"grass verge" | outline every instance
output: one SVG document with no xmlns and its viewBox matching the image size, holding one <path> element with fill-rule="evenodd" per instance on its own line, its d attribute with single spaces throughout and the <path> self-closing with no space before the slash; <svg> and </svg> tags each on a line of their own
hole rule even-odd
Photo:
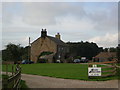
<svg viewBox="0 0 120 90">
<path fill-rule="evenodd" d="M 22 69 L 22 73 L 36 75 L 46 76 L 59 78 L 70 79 L 86 80 L 87 81 L 103 81 L 115 79 L 119 79 L 118 78 L 117 74 L 116 76 L 107 77 L 103 78 L 99 77 L 91 79 L 88 78 L 88 65 L 86 64 L 74 64 L 70 63 L 72 64 L 66 63 L 44 63 L 40 64 L 41 63 L 37 64 L 23 64 L 21 65 Z M 11 71 L 11 67 L 12 68 L 10 64 L 8 70 L 9 71 Z M 5 71 L 6 70 L 4 64 L 3 67 L 3 71 Z M 98 65 L 102 67 L 105 65 Z"/>
</svg>

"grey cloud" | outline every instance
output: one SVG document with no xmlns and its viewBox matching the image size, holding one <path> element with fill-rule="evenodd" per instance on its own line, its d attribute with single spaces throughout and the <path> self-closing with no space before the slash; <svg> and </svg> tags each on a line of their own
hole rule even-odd
<svg viewBox="0 0 120 90">
<path fill-rule="evenodd" d="M 109 31 L 113 31 L 113 30 L 117 31 L 118 23 L 118 7 L 117 3 L 113 3 L 115 4 L 108 8 L 110 9 L 107 10 L 99 11 L 99 10 L 93 13 L 90 13 L 86 16 L 89 18 L 95 23 L 96 23 L 96 24 L 95 28 L 94 26 L 95 30 Z"/>
<path fill-rule="evenodd" d="M 115 46 L 116 47 L 118 42 L 117 41 L 118 37 L 118 33 L 113 33 L 115 34 L 111 33 L 107 33 L 103 36 L 97 36 L 93 38 L 92 38 L 88 40 L 96 43 L 100 46 L 107 47 L 109 47 L 107 46 L 111 47 Z"/>
<path fill-rule="evenodd" d="M 23 45 L 26 45 L 26 42 L 22 42 L 22 37 L 26 38 L 23 36 L 30 36 L 33 38 L 32 40 L 36 38 L 40 35 L 40 29 L 43 28 L 47 28 L 48 32 L 48 34 L 53 36 L 58 32 L 60 32 L 63 38 L 63 40 L 68 41 L 74 41 L 89 40 L 89 38 L 91 38 L 101 34 L 105 33 L 109 31 L 112 32 L 116 32 L 117 19 L 116 15 L 117 13 L 116 8 L 118 7 L 110 7 L 110 10 L 106 11 L 105 10 L 101 11 L 98 8 L 97 12 L 95 11 L 89 13 L 84 10 L 84 6 L 85 7 L 83 3 L 76 4 L 72 3 L 47 3 L 40 2 L 34 3 L 24 3 L 20 3 L 23 5 L 23 12 L 22 10 L 23 15 L 19 16 L 13 14 L 15 13 L 10 13 L 6 11 L 3 11 L 3 16 L 4 14 L 3 20 L 4 28 L 3 26 L 4 39 L 6 39 L 4 42 L 6 43 L 10 41 L 14 41 L 15 38 L 13 38 L 18 36 L 20 41 Z M 7 37 L 11 37 L 11 39 L 5 38 Z M 15 42 L 17 42 L 16 39 Z"/>
<path fill-rule="evenodd" d="M 80 19 L 85 19 L 87 18 L 92 21 L 94 25 L 95 23 L 94 29 L 97 30 L 101 30 L 106 31 L 116 29 L 115 27 L 117 27 L 117 6 L 114 6 L 114 5 L 110 7 L 110 10 L 106 11 L 107 10 L 100 11 L 99 9 L 96 11 L 92 10 L 94 11 L 91 13 L 86 12 L 84 9 L 84 3 L 80 3 L 76 5 L 75 5 L 72 3 L 66 2 L 68 3 L 63 2 L 65 3 L 51 2 L 27 2 L 25 3 L 21 3 L 23 4 L 23 8 L 24 8 L 22 12 L 23 12 L 23 14 L 22 18 L 23 22 L 28 24 L 33 25 L 39 26 L 41 27 L 45 25 L 55 25 L 59 23 L 60 24 L 62 24 L 57 21 L 57 19 L 63 17 L 67 17 L 71 16 L 78 21 L 82 20 Z M 5 13 L 5 15 L 4 15 L 3 16 L 3 21 L 9 22 L 13 19 L 9 13 Z M 3 11 L 3 15 L 4 13 Z M 63 20 L 62 18 L 61 20 Z M 87 20 L 86 22 L 88 22 Z"/>
<path fill-rule="evenodd" d="M 85 13 L 83 9 L 83 7 L 79 6 L 72 5 L 72 3 L 45 3 L 41 2 L 43 3 L 24 3 L 24 11 L 25 9 L 24 14 L 24 18 L 23 18 L 25 22 L 30 23 L 28 24 L 41 25 L 49 25 L 58 23 L 56 22 L 56 18 L 59 17 L 69 15 L 75 15 L 80 17 L 81 19 L 82 17 Z"/>
<path fill-rule="evenodd" d="M 74 5 L 71 3 L 56 3 L 52 2 L 50 3 L 46 3 L 40 2 L 42 3 L 24 3 L 24 8 L 25 8 L 23 20 L 25 20 L 23 21 L 32 25 L 36 25 L 40 26 L 47 25 L 56 25 L 58 23 L 57 18 L 66 17 L 72 16 L 72 17 L 78 21 L 82 20 L 80 19 L 85 19 L 87 18 L 93 22 L 94 26 L 94 30 L 110 31 L 117 30 L 117 6 L 116 6 L 114 5 L 109 8 L 109 10 L 105 11 L 107 10 L 99 10 L 99 9 L 96 11 L 93 10 L 93 13 L 87 13 L 84 9 L 84 5 L 83 3 L 79 3 L 79 5 Z M 117 5 L 117 3 L 115 4 Z"/>
</svg>

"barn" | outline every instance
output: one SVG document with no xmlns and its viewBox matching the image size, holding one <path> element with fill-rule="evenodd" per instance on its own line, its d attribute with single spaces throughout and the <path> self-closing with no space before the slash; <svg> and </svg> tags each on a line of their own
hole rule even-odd
<svg viewBox="0 0 120 90">
<path fill-rule="evenodd" d="M 99 54 L 94 57 L 93 61 L 102 62 L 108 61 L 112 61 L 114 58 L 115 60 L 117 56 L 115 55 L 117 55 L 116 52 L 100 52 Z"/>
</svg>

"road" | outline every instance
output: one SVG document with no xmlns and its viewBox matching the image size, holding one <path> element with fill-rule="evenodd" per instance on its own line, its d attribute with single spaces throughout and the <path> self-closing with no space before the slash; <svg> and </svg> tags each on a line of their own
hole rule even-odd
<svg viewBox="0 0 120 90">
<path fill-rule="evenodd" d="M 65 79 L 55 78 L 43 76 L 34 75 L 22 74 L 22 79 L 26 81 L 27 86 L 30 88 L 118 88 L 118 80 L 100 81 L 85 81 L 79 80 Z"/>
</svg>

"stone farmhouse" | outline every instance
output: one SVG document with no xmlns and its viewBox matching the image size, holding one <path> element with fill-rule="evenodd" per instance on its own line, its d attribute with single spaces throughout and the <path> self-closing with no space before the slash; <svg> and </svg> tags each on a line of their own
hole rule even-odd
<svg viewBox="0 0 120 90">
<path fill-rule="evenodd" d="M 48 36 L 47 33 L 46 29 L 42 29 L 41 33 L 41 37 L 40 37 L 31 43 L 31 60 L 35 62 L 36 63 L 39 59 L 40 61 L 41 55 L 40 57 L 41 53 L 46 52 L 52 53 L 49 55 L 45 55 L 44 59 L 46 57 L 48 59 L 48 63 L 53 63 L 57 61 L 58 60 L 60 60 L 62 62 L 67 62 L 66 59 L 67 55 L 69 52 L 69 48 L 66 43 L 63 42 L 60 37 L 61 37 L 59 33 L 56 33 L 58 34 L 54 36 L 56 37 Z"/>
</svg>

